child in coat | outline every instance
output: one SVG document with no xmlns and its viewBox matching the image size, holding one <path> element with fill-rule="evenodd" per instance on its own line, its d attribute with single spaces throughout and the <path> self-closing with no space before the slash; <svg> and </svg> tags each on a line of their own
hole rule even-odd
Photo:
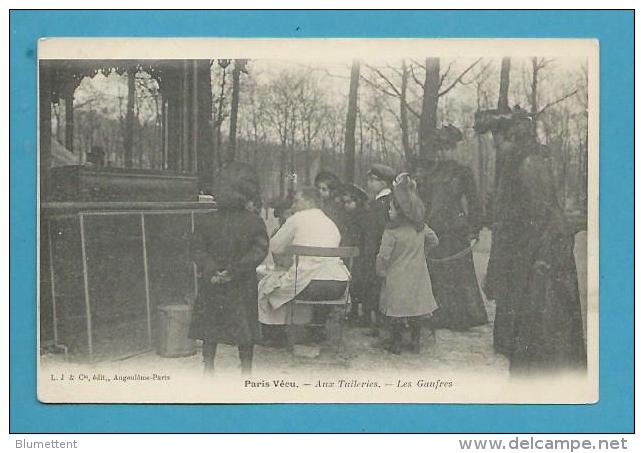
<svg viewBox="0 0 644 453">
<path fill-rule="evenodd" d="M 426 259 L 429 248 L 438 245 L 438 237 L 424 222 L 425 214 L 424 204 L 416 192 L 416 184 L 407 173 L 403 173 L 395 179 L 389 210 L 390 221 L 383 235 L 379 252 L 376 261 L 376 273 L 386 279 L 381 289 L 380 312 L 385 316 L 391 332 L 390 339 L 384 348 L 395 354 L 401 354 L 403 325 L 407 323 L 411 330 L 412 352 L 420 353 L 420 342 L 421 318 L 431 314 L 437 307 L 433 294 Z"/>
</svg>

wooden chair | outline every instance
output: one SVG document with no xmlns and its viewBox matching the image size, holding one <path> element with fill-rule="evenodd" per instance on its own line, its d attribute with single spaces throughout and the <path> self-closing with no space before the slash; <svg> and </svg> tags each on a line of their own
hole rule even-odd
<svg viewBox="0 0 644 453">
<path fill-rule="evenodd" d="M 296 306 L 303 306 L 348 307 L 350 302 L 349 291 L 351 280 L 351 271 L 353 264 L 353 259 L 360 255 L 358 247 L 317 247 L 292 245 L 289 249 L 289 253 L 294 256 L 295 272 L 294 298 L 289 303 L 289 312 L 287 316 L 287 335 L 289 346 L 292 349 L 294 345 L 294 313 Z M 347 267 L 349 271 L 349 275 L 344 292 L 341 297 L 337 298 L 308 300 L 302 297 L 306 292 L 306 288 L 297 288 L 297 276 L 300 257 L 336 257 L 344 260 L 348 259 L 349 263 Z M 343 328 L 345 312 L 343 312 L 339 319 L 338 352 L 342 344 Z M 309 323 L 305 325 L 315 327 L 326 327 L 326 322 L 322 324 Z"/>
</svg>

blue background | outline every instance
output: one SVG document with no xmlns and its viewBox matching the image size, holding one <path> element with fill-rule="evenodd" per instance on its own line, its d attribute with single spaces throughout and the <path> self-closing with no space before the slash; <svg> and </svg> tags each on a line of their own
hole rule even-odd
<svg viewBox="0 0 644 453">
<path fill-rule="evenodd" d="M 15 433 L 36 432 L 630 432 L 634 430 L 634 101 L 634 13 L 629 11 L 414 11 L 314 12 L 292 11 L 248 12 L 235 11 L 185 12 L 161 11 L 13 11 L 10 16 L 10 259 L 10 353 L 10 431 Z M 601 47 L 600 214 L 600 364 L 600 403 L 593 405 L 556 406 L 466 405 L 353 405 L 43 405 L 36 400 L 36 158 L 37 148 L 36 48 L 38 38 L 58 36 L 142 36 L 327 37 L 503 37 L 598 38 Z"/>
</svg>

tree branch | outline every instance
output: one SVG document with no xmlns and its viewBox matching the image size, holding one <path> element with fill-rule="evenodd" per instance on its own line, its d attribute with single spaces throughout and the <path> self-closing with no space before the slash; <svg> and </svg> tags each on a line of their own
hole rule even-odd
<svg viewBox="0 0 644 453">
<path fill-rule="evenodd" d="M 363 75 L 361 73 L 360 78 L 362 80 L 372 87 L 385 94 L 392 97 L 398 97 L 401 95 L 398 93 L 393 93 L 389 91 L 385 88 L 373 82 Z"/>
<path fill-rule="evenodd" d="M 367 78 L 361 74 L 361 79 L 370 86 L 387 95 L 392 97 L 396 97 L 400 98 L 401 96 L 400 92 L 397 89 L 395 94 L 385 88 L 380 86 Z M 413 109 L 405 99 L 405 104 L 410 113 L 412 113 L 416 118 L 420 118 L 420 113 Z"/>
<path fill-rule="evenodd" d="M 396 111 L 387 105 L 386 104 L 382 107 L 386 110 L 385 111 L 392 115 L 399 125 L 400 126 L 401 125 L 401 121 L 400 117 Z"/>
<path fill-rule="evenodd" d="M 424 67 L 426 66 L 421 63 L 413 59 L 411 59 L 412 63 L 424 69 L 425 70 L 426 68 Z"/>
<path fill-rule="evenodd" d="M 454 60 L 452 60 L 448 65 L 447 69 L 446 70 L 441 76 L 440 78 L 439 87 L 441 86 L 451 70 Z"/>
<path fill-rule="evenodd" d="M 414 66 L 412 65 L 410 65 L 410 71 L 413 79 L 417 85 L 424 89 L 424 83 L 417 78 L 414 71 Z"/>
<path fill-rule="evenodd" d="M 374 72 L 383 80 L 384 80 L 387 85 L 395 92 L 397 96 L 401 95 L 399 90 L 382 72 L 377 68 L 365 64 L 365 66 Z"/>
<path fill-rule="evenodd" d="M 481 61 L 481 58 L 479 58 L 463 71 L 446 89 L 441 92 L 438 93 L 438 97 L 440 97 L 446 94 L 458 84 L 469 71 Z"/>
<path fill-rule="evenodd" d="M 537 112 L 535 116 L 537 116 L 537 117 L 542 114 L 545 110 L 573 96 L 577 93 L 578 89 L 575 89 L 575 90 L 561 97 L 554 101 L 547 104 Z"/>
</svg>

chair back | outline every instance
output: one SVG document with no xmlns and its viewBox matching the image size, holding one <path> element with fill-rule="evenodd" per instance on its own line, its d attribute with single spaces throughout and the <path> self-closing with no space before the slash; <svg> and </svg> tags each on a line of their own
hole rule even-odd
<svg viewBox="0 0 644 453">
<path fill-rule="evenodd" d="M 288 252 L 296 256 L 326 257 L 353 258 L 359 256 L 359 251 L 358 247 L 320 247 L 296 245 L 289 246 Z"/>
</svg>

